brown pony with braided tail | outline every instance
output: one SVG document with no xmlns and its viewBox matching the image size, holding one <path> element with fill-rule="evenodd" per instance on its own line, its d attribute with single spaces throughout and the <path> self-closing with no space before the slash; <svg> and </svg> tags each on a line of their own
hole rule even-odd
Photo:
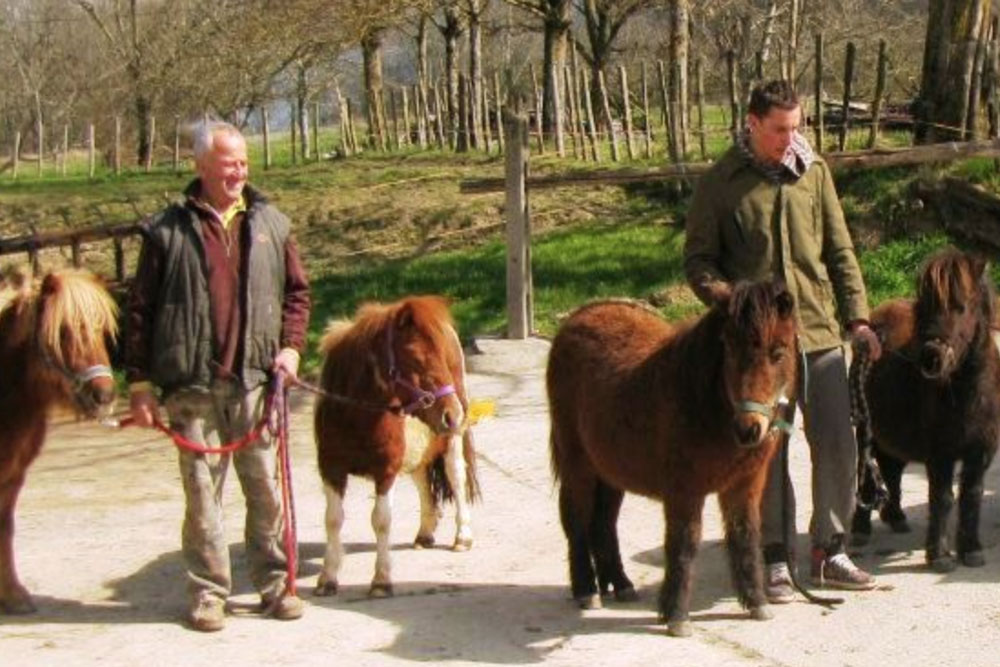
<svg viewBox="0 0 1000 667">
<path fill-rule="evenodd" d="M 574 312 L 560 328 L 552 344 L 546 375 L 550 407 L 552 468 L 559 485 L 559 511 L 568 544 L 572 595 L 583 608 L 600 607 L 600 595 L 612 588 L 617 599 L 634 599 L 635 591 L 622 566 L 616 523 L 625 490 L 663 501 L 667 527 L 665 544 L 667 573 L 658 604 L 671 636 L 690 635 L 689 611 L 693 561 L 700 541 L 703 504 L 710 493 L 717 493 L 724 518 L 731 573 L 739 599 L 755 619 L 770 618 L 763 589 L 759 507 L 768 465 L 788 424 L 786 411 L 796 384 L 796 331 L 793 298 L 782 283 L 742 283 L 698 321 L 674 327 L 650 309 L 618 301 L 589 304 Z"/>
<path fill-rule="evenodd" d="M 888 491 L 888 502 L 881 509 L 881 518 L 897 532 L 910 531 L 901 503 L 901 478 L 906 461 L 924 462 L 929 482 L 929 518 L 926 539 L 926 561 L 935 571 L 946 572 L 956 568 L 956 554 L 951 551 L 947 525 L 954 501 L 952 486 L 956 463 L 961 462 L 958 527 L 956 539 L 957 559 L 966 566 L 984 565 L 979 527 L 984 475 L 996 452 L 1000 435 L 1000 357 L 992 339 L 994 294 L 984 260 L 951 248 L 936 253 L 926 264 L 918 279 L 916 300 L 902 299 L 883 304 L 872 313 L 872 325 L 884 341 L 882 357 L 871 365 L 863 351 L 856 351 L 853 372 L 863 389 L 856 420 L 860 447 L 870 432 L 876 461 Z M 871 532 L 871 506 L 858 506 L 852 527 L 856 543 L 866 541 Z M 859 479 L 860 484 L 872 487 L 872 480 Z"/>
</svg>

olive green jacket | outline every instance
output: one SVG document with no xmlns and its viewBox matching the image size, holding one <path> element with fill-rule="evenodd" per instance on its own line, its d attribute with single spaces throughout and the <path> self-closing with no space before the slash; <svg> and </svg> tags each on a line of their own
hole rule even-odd
<svg viewBox="0 0 1000 667">
<path fill-rule="evenodd" d="M 843 340 L 841 325 L 869 318 L 866 291 L 829 168 L 818 156 L 798 181 L 778 183 L 769 180 L 733 146 L 699 181 L 686 221 L 684 264 L 687 280 L 701 300 L 709 304 L 722 287 L 739 280 L 784 279 L 795 298 L 801 347 L 807 352 L 839 346 Z"/>
</svg>

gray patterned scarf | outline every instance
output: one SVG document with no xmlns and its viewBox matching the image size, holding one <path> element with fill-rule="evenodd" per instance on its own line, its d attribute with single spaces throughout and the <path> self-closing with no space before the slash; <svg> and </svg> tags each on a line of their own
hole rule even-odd
<svg viewBox="0 0 1000 667">
<path fill-rule="evenodd" d="M 771 164 L 760 161 L 753 152 L 750 142 L 750 136 L 748 128 L 744 128 L 737 139 L 737 145 L 743 157 L 769 180 L 776 183 L 795 181 L 803 175 L 815 160 L 815 155 L 806 138 L 797 131 L 792 135 L 792 140 L 781 161 Z"/>
</svg>

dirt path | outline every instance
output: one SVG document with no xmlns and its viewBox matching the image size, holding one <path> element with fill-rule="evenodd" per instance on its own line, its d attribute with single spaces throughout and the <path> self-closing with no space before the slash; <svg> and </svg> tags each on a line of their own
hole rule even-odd
<svg viewBox="0 0 1000 667">
<path fill-rule="evenodd" d="M 397 486 L 393 529 L 395 598 L 371 601 L 365 597 L 374 562 L 370 483 L 353 479 L 348 489 L 344 535 L 347 552 L 338 598 L 311 597 L 325 542 L 322 494 L 313 459 L 309 399 L 305 396 L 295 410 L 292 437 L 302 562 L 300 584 L 309 606 L 302 621 L 286 623 L 256 617 L 242 557 L 242 499 L 234 478 L 227 489 L 228 527 L 237 584 L 234 617 L 223 632 L 205 636 L 183 627 L 184 581 L 179 546 L 182 500 L 173 449 L 157 434 L 131 429 L 118 433 L 93 424 L 58 423 L 30 476 L 19 508 L 16 544 L 22 579 L 35 594 L 39 612 L 29 617 L 0 617 L 0 665 L 176 665 L 309 664 L 392 665 L 428 661 L 464 664 L 869 665 L 995 665 L 1000 644 L 1000 525 L 997 468 L 990 471 L 982 522 L 988 566 L 938 576 L 922 568 L 926 486 L 922 472 L 914 466 L 903 482 L 915 534 L 891 537 L 879 526 L 873 545 L 858 553 L 858 562 L 880 575 L 881 589 L 847 596 L 847 604 L 833 612 L 801 602 L 774 609 L 777 617 L 768 623 L 750 622 L 738 607 L 729 586 L 716 503 L 709 502 L 694 598 L 695 636 L 686 640 L 669 639 L 656 621 L 655 600 L 662 573 L 663 521 L 659 505 L 629 496 L 620 525 L 626 567 L 640 591 L 641 601 L 580 614 L 568 601 L 565 552 L 548 465 L 548 426 L 542 382 L 547 343 L 483 340 L 483 354 L 469 357 L 473 395 L 497 401 L 497 415 L 476 426 L 485 503 L 474 510 L 475 547 L 465 554 L 443 548 L 415 551 L 408 546 L 418 527 L 417 497 L 408 478 Z M 808 457 L 799 438 L 793 443 L 792 472 L 800 495 L 800 552 L 805 553 L 808 499 Z M 437 534 L 440 545 L 450 544 L 454 531 L 450 507 Z"/>
</svg>

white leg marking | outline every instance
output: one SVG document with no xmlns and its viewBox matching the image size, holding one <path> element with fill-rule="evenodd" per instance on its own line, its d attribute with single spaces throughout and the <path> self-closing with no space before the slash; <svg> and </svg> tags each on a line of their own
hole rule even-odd
<svg viewBox="0 0 1000 667">
<path fill-rule="evenodd" d="M 421 519 L 419 531 L 415 541 L 415 547 L 420 548 L 434 546 L 434 534 L 440 518 L 440 512 L 431 493 L 428 471 L 426 467 L 419 467 L 412 472 L 412 478 L 417 489 L 421 508 Z"/>
<path fill-rule="evenodd" d="M 454 545 L 455 550 L 466 550 L 472 547 L 473 538 L 471 524 L 471 508 L 466 495 L 466 464 L 463 455 L 463 437 L 459 435 L 450 438 L 445 458 L 445 466 L 447 476 L 454 492 L 456 508 L 456 533 Z"/>
<path fill-rule="evenodd" d="M 327 543 L 324 558 L 323 568 L 317 582 L 317 591 L 323 594 L 335 594 L 338 584 L 338 577 L 343 557 L 341 534 L 344 519 L 343 496 L 326 483 L 323 487 L 327 502 L 326 507 L 325 522 L 327 537 Z"/>
<path fill-rule="evenodd" d="M 392 503 L 393 491 L 391 487 L 386 494 L 377 495 L 371 518 L 372 526 L 376 536 L 376 556 L 375 573 L 372 583 L 372 595 L 378 595 L 391 592 L 390 534 L 392 518 Z"/>
</svg>

